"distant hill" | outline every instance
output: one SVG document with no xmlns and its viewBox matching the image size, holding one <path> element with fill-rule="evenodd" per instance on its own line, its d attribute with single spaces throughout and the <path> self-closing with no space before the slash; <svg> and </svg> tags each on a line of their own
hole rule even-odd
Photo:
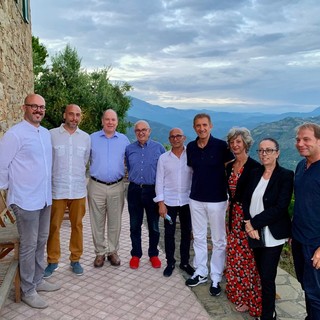
<svg viewBox="0 0 320 320">
<path fill-rule="evenodd" d="M 269 123 L 260 125 L 255 128 L 251 131 L 254 141 L 255 141 L 251 149 L 250 155 L 258 161 L 258 157 L 256 151 L 258 148 L 258 144 L 263 138 L 267 137 L 271 137 L 275 139 L 279 142 L 280 148 L 280 158 L 279 160 L 280 164 L 289 169 L 295 170 L 297 164 L 302 158 L 298 153 L 295 147 L 295 128 L 304 122 L 314 122 L 320 124 L 320 116 L 316 117 L 304 118 L 296 118 L 288 117 L 279 121 Z"/>
<path fill-rule="evenodd" d="M 164 108 L 160 106 L 150 104 L 142 100 L 132 97 L 131 107 L 128 111 L 128 119 L 134 123 L 136 121 L 140 119 L 148 120 L 152 128 L 152 137 L 162 143 L 168 143 L 168 131 L 173 127 L 179 127 L 183 129 L 188 141 L 195 139 L 195 133 L 193 129 L 193 118 L 198 113 L 208 113 L 211 117 L 214 127 L 212 132 L 215 137 L 225 139 L 227 133 L 232 126 L 244 126 L 251 130 L 261 125 L 281 120 L 289 117 L 292 118 L 302 118 L 302 119 L 320 116 L 320 107 L 310 112 L 305 113 L 295 112 L 291 112 L 280 114 L 266 114 L 258 112 L 252 113 L 246 113 L 220 112 L 209 110 L 199 110 L 168 108 Z M 132 130 L 129 130 L 128 134 L 130 139 L 135 137 Z"/>
</svg>

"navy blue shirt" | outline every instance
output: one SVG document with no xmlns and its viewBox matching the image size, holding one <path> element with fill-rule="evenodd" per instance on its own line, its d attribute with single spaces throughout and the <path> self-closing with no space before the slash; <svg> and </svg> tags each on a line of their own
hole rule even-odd
<svg viewBox="0 0 320 320">
<path fill-rule="evenodd" d="M 142 146 L 138 141 L 137 141 L 127 146 L 125 153 L 128 172 L 128 180 L 137 184 L 143 184 L 154 185 L 156 180 L 156 175 L 157 163 L 159 158 L 161 154 L 165 152 L 165 148 L 159 143 L 150 139 Z"/>
<path fill-rule="evenodd" d="M 306 170 L 306 158 L 305 160 L 300 161 L 296 168 L 294 186 L 295 203 L 294 204 L 294 211 L 292 231 L 294 239 L 305 245 L 311 245 L 320 246 L 320 160 L 313 163 Z"/>
<path fill-rule="evenodd" d="M 188 166 L 192 167 L 193 171 L 192 183 L 190 197 L 191 199 L 202 202 L 221 202 L 227 200 L 227 181 L 226 176 L 225 163 L 230 161 L 235 158 L 225 141 L 215 138 L 210 135 L 207 145 L 203 148 L 198 147 L 197 140 L 190 142 L 187 146 L 187 162 Z"/>
</svg>

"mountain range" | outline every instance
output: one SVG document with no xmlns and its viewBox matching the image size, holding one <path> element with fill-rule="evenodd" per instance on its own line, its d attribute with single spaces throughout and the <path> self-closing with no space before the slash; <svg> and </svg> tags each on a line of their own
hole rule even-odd
<svg viewBox="0 0 320 320">
<path fill-rule="evenodd" d="M 214 126 L 212 130 L 212 135 L 221 139 L 225 139 L 230 128 L 234 126 L 246 127 L 250 130 L 255 141 L 250 153 L 253 158 L 257 159 L 256 151 L 258 142 L 265 137 L 271 137 L 275 139 L 279 142 L 281 148 L 280 163 L 284 166 L 290 169 L 294 169 L 297 163 L 301 158 L 295 148 L 295 127 L 304 122 L 308 121 L 315 122 L 320 124 L 320 107 L 317 108 L 310 112 L 290 112 L 279 114 L 267 114 L 259 112 L 243 112 L 239 113 L 229 112 L 221 112 L 204 109 L 200 110 L 168 108 L 150 104 L 137 98 L 131 97 L 131 107 L 128 111 L 127 116 L 127 120 L 133 123 L 141 119 L 148 121 L 152 129 L 151 138 L 165 145 L 168 145 L 168 134 L 171 128 L 178 127 L 183 130 L 187 138 L 187 142 L 195 139 L 196 135 L 193 129 L 193 118 L 198 113 L 206 113 L 210 115 Z M 135 141 L 135 135 L 132 127 L 127 130 L 127 135 L 131 141 Z"/>
</svg>

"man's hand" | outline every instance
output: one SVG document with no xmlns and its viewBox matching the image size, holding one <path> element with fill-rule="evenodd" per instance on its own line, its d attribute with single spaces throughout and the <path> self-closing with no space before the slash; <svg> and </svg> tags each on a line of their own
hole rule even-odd
<svg viewBox="0 0 320 320">
<path fill-rule="evenodd" d="M 313 267 L 317 269 L 317 270 L 320 269 L 320 246 L 315 252 L 311 260 L 313 261 Z"/>
</svg>

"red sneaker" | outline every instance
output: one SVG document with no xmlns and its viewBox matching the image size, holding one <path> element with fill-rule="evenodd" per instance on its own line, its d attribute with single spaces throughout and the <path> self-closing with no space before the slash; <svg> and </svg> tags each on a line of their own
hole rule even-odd
<svg viewBox="0 0 320 320">
<path fill-rule="evenodd" d="M 130 268 L 135 269 L 137 269 L 139 266 L 140 258 L 136 256 L 133 256 L 130 261 L 129 266 L 130 264 Z"/>
<path fill-rule="evenodd" d="M 161 266 L 161 262 L 158 257 L 159 256 L 154 256 L 150 258 L 150 261 L 153 268 L 160 268 Z"/>
</svg>

